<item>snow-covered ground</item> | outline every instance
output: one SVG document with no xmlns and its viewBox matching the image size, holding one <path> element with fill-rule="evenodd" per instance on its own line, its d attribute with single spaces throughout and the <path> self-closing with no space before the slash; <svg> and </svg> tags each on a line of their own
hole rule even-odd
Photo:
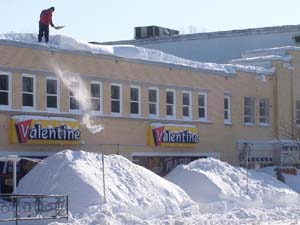
<svg viewBox="0 0 300 225">
<path fill-rule="evenodd" d="M 70 214 L 69 225 L 124 224 L 162 224 L 166 225 L 199 224 L 229 225 L 240 224 L 290 224 L 300 224 L 300 211 L 299 194 L 267 173 L 254 171 L 232 166 L 228 164 L 212 158 L 198 160 L 186 165 L 181 165 L 176 168 L 164 179 L 118 155 L 111 155 L 105 156 L 106 203 L 104 203 L 102 175 L 102 169 L 101 154 L 66 150 L 51 156 L 38 165 L 19 182 L 18 193 L 23 194 L 29 193 L 42 194 L 68 194 L 70 203 Z M 62 222 L 50 222 L 51 225 L 63 225 L 67 223 Z M 296 180 L 300 183 L 299 175 Z M 35 224 L 31 222 L 22 224 Z"/>
</svg>

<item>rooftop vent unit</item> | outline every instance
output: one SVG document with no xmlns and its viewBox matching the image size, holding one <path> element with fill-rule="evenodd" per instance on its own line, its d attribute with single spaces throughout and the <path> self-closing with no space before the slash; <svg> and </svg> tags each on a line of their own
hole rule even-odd
<svg viewBox="0 0 300 225">
<path fill-rule="evenodd" d="M 166 36 L 179 35 L 179 31 L 167 28 L 156 26 L 146 26 L 144 27 L 135 27 L 135 39 L 141 39 L 155 37 L 162 37 Z"/>
</svg>

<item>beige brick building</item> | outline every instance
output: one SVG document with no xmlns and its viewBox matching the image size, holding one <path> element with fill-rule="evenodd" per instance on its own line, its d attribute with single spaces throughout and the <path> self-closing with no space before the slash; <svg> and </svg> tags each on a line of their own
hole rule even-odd
<svg viewBox="0 0 300 225">
<path fill-rule="evenodd" d="M 12 154 L 21 156 L 44 157 L 63 149 L 71 149 L 120 154 L 163 175 L 180 162 L 186 162 L 195 158 L 212 156 L 236 165 L 245 164 L 245 156 L 251 166 L 281 164 L 281 144 L 280 139 L 293 139 L 293 127 L 300 124 L 300 62 L 299 51 L 295 49 L 286 50 L 290 57 L 289 61 L 279 58 L 270 62 L 275 71 L 262 77 L 267 80 L 256 79 L 262 74 L 236 68 L 235 74 L 197 69 L 191 67 L 122 58 L 118 57 L 57 49 L 38 47 L 32 45 L 0 42 L 0 154 L 4 156 Z M 81 106 L 75 97 L 81 81 L 71 79 L 74 75 L 79 76 L 85 88 L 91 95 L 94 122 L 103 126 L 104 130 L 93 135 L 83 124 L 71 125 L 67 123 L 80 122 L 82 117 Z M 1 163 L 1 192 L 7 192 L 10 184 L 7 171 L 9 164 Z M 57 74 L 61 70 L 68 79 L 68 84 L 76 88 L 72 92 Z M 62 133 L 72 131 L 68 138 L 62 138 Z M 32 124 L 20 123 L 23 117 Z M 64 127 L 50 123 L 54 121 L 59 124 L 66 123 Z M 77 130 L 81 131 L 79 138 L 74 134 Z M 24 168 L 20 164 L 20 175 Z M 14 132 L 18 137 L 12 137 Z M 298 157 L 294 163 L 299 163 Z"/>
</svg>

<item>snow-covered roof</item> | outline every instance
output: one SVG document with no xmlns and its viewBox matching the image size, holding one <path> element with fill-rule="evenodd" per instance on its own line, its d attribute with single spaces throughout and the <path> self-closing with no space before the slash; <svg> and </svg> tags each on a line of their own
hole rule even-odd
<svg viewBox="0 0 300 225">
<path fill-rule="evenodd" d="M 51 36 L 50 44 L 37 43 L 37 34 L 28 34 L 10 33 L 8 34 L 0 34 L 0 43 L 19 44 L 25 44 L 39 48 L 54 49 L 60 50 L 81 52 L 90 54 L 112 56 L 127 59 L 132 59 L 140 61 L 172 65 L 204 71 L 213 73 L 222 74 L 227 76 L 236 74 L 236 71 L 240 71 L 270 75 L 274 72 L 273 68 L 265 68 L 261 66 L 238 65 L 228 64 L 206 63 L 191 60 L 171 55 L 159 50 L 140 47 L 132 45 L 95 45 L 66 36 L 58 35 Z"/>
<path fill-rule="evenodd" d="M 227 63 L 230 60 L 235 59 L 240 57 L 242 53 L 248 50 L 277 47 L 282 46 L 295 46 L 293 37 L 300 34 L 300 25 L 287 25 L 285 26 L 279 26 L 258 28 L 224 31 L 200 33 L 163 37 L 159 37 L 135 40 L 128 40 L 99 43 L 102 44 L 112 45 L 119 44 L 132 44 L 138 46 L 160 50 L 164 52 L 188 59 L 205 62 Z"/>
</svg>

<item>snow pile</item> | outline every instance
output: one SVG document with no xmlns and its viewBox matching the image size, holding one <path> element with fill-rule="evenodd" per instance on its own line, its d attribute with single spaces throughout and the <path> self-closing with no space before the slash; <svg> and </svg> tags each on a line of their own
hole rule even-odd
<svg viewBox="0 0 300 225">
<path fill-rule="evenodd" d="M 280 182 L 271 176 L 263 173 L 259 173 L 249 169 L 247 177 L 247 170 L 237 167 L 233 167 L 227 163 L 211 158 L 208 159 L 201 159 L 194 161 L 187 165 L 181 165 L 177 167 L 170 173 L 166 177 L 169 181 L 173 182 L 184 189 L 190 196 L 193 200 L 199 204 L 201 210 L 205 209 L 209 211 L 214 211 L 215 209 L 224 210 L 239 208 L 260 207 L 264 207 L 285 206 L 299 202 L 300 199 L 297 193 L 292 190 L 286 185 Z"/>
<path fill-rule="evenodd" d="M 198 211 L 198 207 L 183 190 L 170 182 L 156 175 L 150 171 L 133 163 L 121 156 L 117 155 L 113 155 L 105 156 L 105 172 L 106 196 L 107 204 L 105 204 L 103 192 L 102 171 L 102 159 L 100 154 L 77 151 L 66 150 L 49 157 L 35 167 L 20 182 L 17 191 L 18 194 L 67 194 L 69 197 L 69 208 L 73 216 L 86 214 L 90 215 L 95 213 L 99 216 L 112 217 L 107 220 L 111 220 L 117 215 L 125 214 L 127 218 L 133 218 L 133 220 L 139 220 L 155 218 L 168 215 L 180 215 L 185 211 L 189 212 Z"/>
<path fill-rule="evenodd" d="M 48 45 L 41 43 L 37 43 L 37 34 L 15 33 L 10 33 L 6 34 L 0 34 L 0 40 L 9 41 L 21 42 L 23 43 L 34 44 L 41 47 L 46 47 L 57 49 L 61 49 L 75 51 L 80 51 L 95 54 L 99 54 L 112 55 L 124 58 L 143 60 L 155 62 L 171 64 L 189 67 L 201 70 L 213 72 L 215 73 L 218 72 L 229 74 L 236 74 L 236 70 L 255 73 L 269 74 L 270 75 L 274 73 L 274 70 L 269 68 L 265 68 L 261 66 L 237 65 L 226 64 L 206 63 L 191 60 L 182 58 L 157 50 L 151 49 L 130 45 L 97 45 L 75 39 L 70 37 L 59 35 L 55 35 L 51 36 L 50 40 Z"/>
</svg>

